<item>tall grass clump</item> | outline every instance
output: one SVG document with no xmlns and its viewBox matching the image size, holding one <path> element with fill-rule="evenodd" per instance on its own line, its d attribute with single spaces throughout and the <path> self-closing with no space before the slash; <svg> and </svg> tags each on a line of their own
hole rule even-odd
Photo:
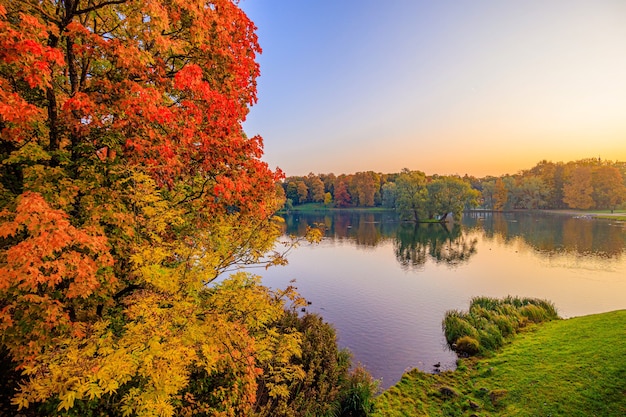
<svg viewBox="0 0 626 417">
<path fill-rule="evenodd" d="M 472 299 L 467 313 L 456 310 L 451 310 L 446 313 L 443 322 L 443 329 L 448 345 L 460 355 L 467 356 L 478 354 L 484 355 L 501 347 L 507 338 L 515 334 L 529 323 L 538 323 L 558 319 L 558 313 L 553 303 L 542 299 L 513 297 L 509 296 L 501 299 L 486 297 L 476 297 Z"/>
<path fill-rule="evenodd" d="M 447 341 L 451 340 L 455 341 L 462 337 L 468 337 L 477 338 L 478 332 L 474 326 L 466 319 L 466 314 L 456 310 L 452 310 L 447 312 L 446 313 L 444 323 L 444 333 Z"/>
</svg>

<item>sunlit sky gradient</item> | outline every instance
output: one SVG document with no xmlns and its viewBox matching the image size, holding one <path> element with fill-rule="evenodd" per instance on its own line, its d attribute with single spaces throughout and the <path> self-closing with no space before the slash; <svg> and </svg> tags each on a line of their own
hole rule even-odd
<svg viewBox="0 0 626 417">
<path fill-rule="evenodd" d="M 288 175 L 304 175 L 310 173 L 350 173 L 369 170 L 386 173 L 397 172 L 405 167 L 434 174 L 500 175 L 530 168 L 541 160 L 568 161 L 591 157 L 626 161 L 626 0 L 425 1 L 409 0 L 242 0 L 240 5 L 257 26 L 263 54 L 258 58 L 262 74 L 258 81 L 259 103 L 253 107 L 244 128 L 249 136 L 260 134 L 265 140 L 265 159 L 271 167 L 279 166 Z"/>
</svg>

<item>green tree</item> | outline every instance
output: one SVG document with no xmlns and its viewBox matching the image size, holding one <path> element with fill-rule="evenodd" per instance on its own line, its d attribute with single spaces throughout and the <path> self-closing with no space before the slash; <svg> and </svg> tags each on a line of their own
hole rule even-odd
<svg viewBox="0 0 626 417">
<path fill-rule="evenodd" d="M 428 193 L 426 187 L 426 177 L 424 173 L 420 171 L 411 171 L 407 169 L 403 169 L 396 179 L 396 188 L 397 192 L 396 203 L 396 209 L 399 214 L 401 219 L 408 220 L 417 221 L 426 214 L 426 206 Z"/>
<path fill-rule="evenodd" d="M 336 179 L 336 176 L 332 173 L 328 174 L 320 174 L 319 177 L 322 181 L 324 184 L 324 188 L 325 192 L 330 192 L 332 196 L 333 193 L 334 195 L 334 187 Z"/>
<path fill-rule="evenodd" d="M 469 183 L 458 177 L 448 176 L 444 177 L 439 177 L 427 184 L 428 196 L 428 210 L 431 217 L 438 215 L 442 217 L 449 213 L 451 213 L 455 219 L 460 219 L 466 206 L 471 207 L 477 206 L 480 193 L 476 190 L 472 189 Z"/>
<path fill-rule="evenodd" d="M 494 209 L 494 202 L 495 186 L 496 180 L 484 180 L 481 184 L 481 189 L 482 187 L 481 194 L 482 204 L 483 208 L 488 209 Z"/>
<path fill-rule="evenodd" d="M 296 181 L 290 180 L 284 182 L 285 186 L 285 190 L 286 198 L 296 203 L 299 202 L 298 187 Z"/>
<path fill-rule="evenodd" d="M 386 182 L 382 187 L 382 205 L 387 208 L 395 208 L 396 206 L 397 192 L 397 188 L 395 182 Z"/>
<path fill-rule="evenodd" d="M 515 208 L 518 200 L 518 195 L 516 194 L 517 182 L 516 177 L 507 175 L 498 179 L 502 182 L 500 183 L 496 182 L 497 190 L 497 198 L 496 203 L 500 210 L 506 210 Z"/>
<path fill-rule="evenodd" d="M 534 167 L 529 170 L 522 173 L 523 177 L 537 177 L 541 179 L 547 188 L 547 193 L 544 197 L 546 207 L 557 208 L 562 206 L 563 202 L 563 191 L 564 183 L 563 181 L 564 167 L 562 163 L 554 163 L 550 161 L 542 160 Z"/>
<path fill-rule="evenodd" d="M 546 207 L 546 200 L 549 195 L 549 190 L 546 184 L 541 178 L 534 176 L 523 177 L 518 180 L 515 190 L 518 206 L 519 208 L 528 209 L 536 209 Z"/>
</svg>

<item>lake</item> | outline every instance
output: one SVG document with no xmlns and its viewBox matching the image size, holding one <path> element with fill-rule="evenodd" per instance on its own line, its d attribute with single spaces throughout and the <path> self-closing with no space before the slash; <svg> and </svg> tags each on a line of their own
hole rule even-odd
<svg viewBox="0 0 626 417">
<path fill-rule="evenodd" d="M 402 223 L 393 212 L 334 211 L 320 214 L 293 214 L 285 216 L 285 234 L 302 235 L 309 225 L 322 224 L 326 232 L 322 242 L 315 245 L 303 244 L 289 253 L 287 266 L 270 268 L 262 273 L 264 285 L 274 288 L 285 288 L 293 279 L 300 293 L 312 303 L 306 310 L 320 314 L 337 329 L 339 345 L 352 351 L 354 363 L 361 362 L 385 389 L 397 382 L 405 371 L 416 367 L 430 373 L 439 362 L 442 369 L 454 369 L 457 356 L 446 348 L 441 326 L 445 311 L 453 309 L 466 310 L 473 296 L 503 297 L 509 295 L 548 299 L 555 304 L 561 316 L 565 318 L 626 308 L 626 223 L 538 213 L 471 213 L 464 216 L 462 224 L 451 225 Z"/>
</svg>

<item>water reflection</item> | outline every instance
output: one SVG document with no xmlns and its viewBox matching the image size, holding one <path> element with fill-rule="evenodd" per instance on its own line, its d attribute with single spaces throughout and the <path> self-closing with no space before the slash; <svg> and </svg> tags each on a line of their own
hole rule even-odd
<svg viewBox="0 0 626 417">
<path fill-rule="evenodd" d="M 566 253 L 611 258 L 622 256 L 626 247 L 625 224 L 607 221 L 584 219 L 537 213 L 474 213 L 464 216 L 462 225 L 420 224 L 400 222 L 394 212 L 365 213 L 354 211 L 311 214 L 293 214 L 285 216 L 285 233 L 303 236 L 308 226 L 319 224 L 325 227 L 325 237 L 334 240 L 349 240 L 359 247 L 375 247 L 387 241 L 392 241 L 396 258 L 403 268 L 420 269 L 428 259 L 454 266 L 466 261 L 477 252 L 475 232 L 479 232 L 487 239 L 496 239 L 508 243 L 520 239 L 537 252 L 547 256 Z"/>
<path fill-rule="evenodd" d="M 323 225 L 325 232 L 325 237 L 335 240 L 346 240 L 354 241 L 358 246 L 373 247 L 393 238 L 399 223 L 397 216 L 392 212 L 381 212 L 371 213 L 355 211 L 341 211 L 341 212 L 294 214 L 284 216 L 285 222 L 285 233 L 298 236 L 302 236 L 310 226 Z"/>
<path fill-rule="evenodd" d="M 396 258 L 405 269 L 415 268 L 420 269 L 429 257 L 438 262 L 442 262 L 454 266 L 468 260 L 476 251 L 477 238 L 464 234 L 460 225 L 430 224 L 411 224 L 403 223 L 398 227 L 394 242 L 394 250 Z"/>
<path fill-rule="evenodd" d="M 548 256 L 566 253 L 588 256 L 597 256 L 605 258 L 614 258 L 619 257 L 623 254 L 626 247 L 626 237 L 624 224 L 605 220 L 597 220 L 545 214 L 515 213 L 474 213 L 465 216 L 464 223 L 467 227 L 481 229 L 487 238 L 497 238 L 507 242 L 520 238 L 528 245 L 538 252 Z"/>
<path fill-rule="evenodd" d="M 440 323 L 446 311 L 452 309 L 467 309 L 470 299 L 475 296 L 503 297 L 509 295 L 543 298 L 553 301 L 564 318 L 626 308 L 623 296 L 626 292 L 626 231 L 623 223 L 524 213 L 475 213 L 465 217 L 462 224 L 446 228 L 439 224 L 421 225 L 399 222 L 394 213 L 330 212 L 314 214 L 293 214 L 285 217 L 285 233 L 302 235 L 310 225 L 318 223 L 325 226 L 325 239 L 318 245 L 301 245 L 289 255 L 289 265 L 283 268 L 271 268 L 263 273 L 264 284 L 282 289 L 294 279 L 301 294 L 313 303 L 306 309 L 321 315 L 336 327 L 340 345 L 352 351 L 355 361 L 363 363 L 376 378 L 383 378 L 383 389 L 398 381 L 404 371 L 413 367 L 431 372 L 435 363 L 441 363 L 441 369 L 454 369 L 455 355 L 446 350 Z"/>
</svg>

